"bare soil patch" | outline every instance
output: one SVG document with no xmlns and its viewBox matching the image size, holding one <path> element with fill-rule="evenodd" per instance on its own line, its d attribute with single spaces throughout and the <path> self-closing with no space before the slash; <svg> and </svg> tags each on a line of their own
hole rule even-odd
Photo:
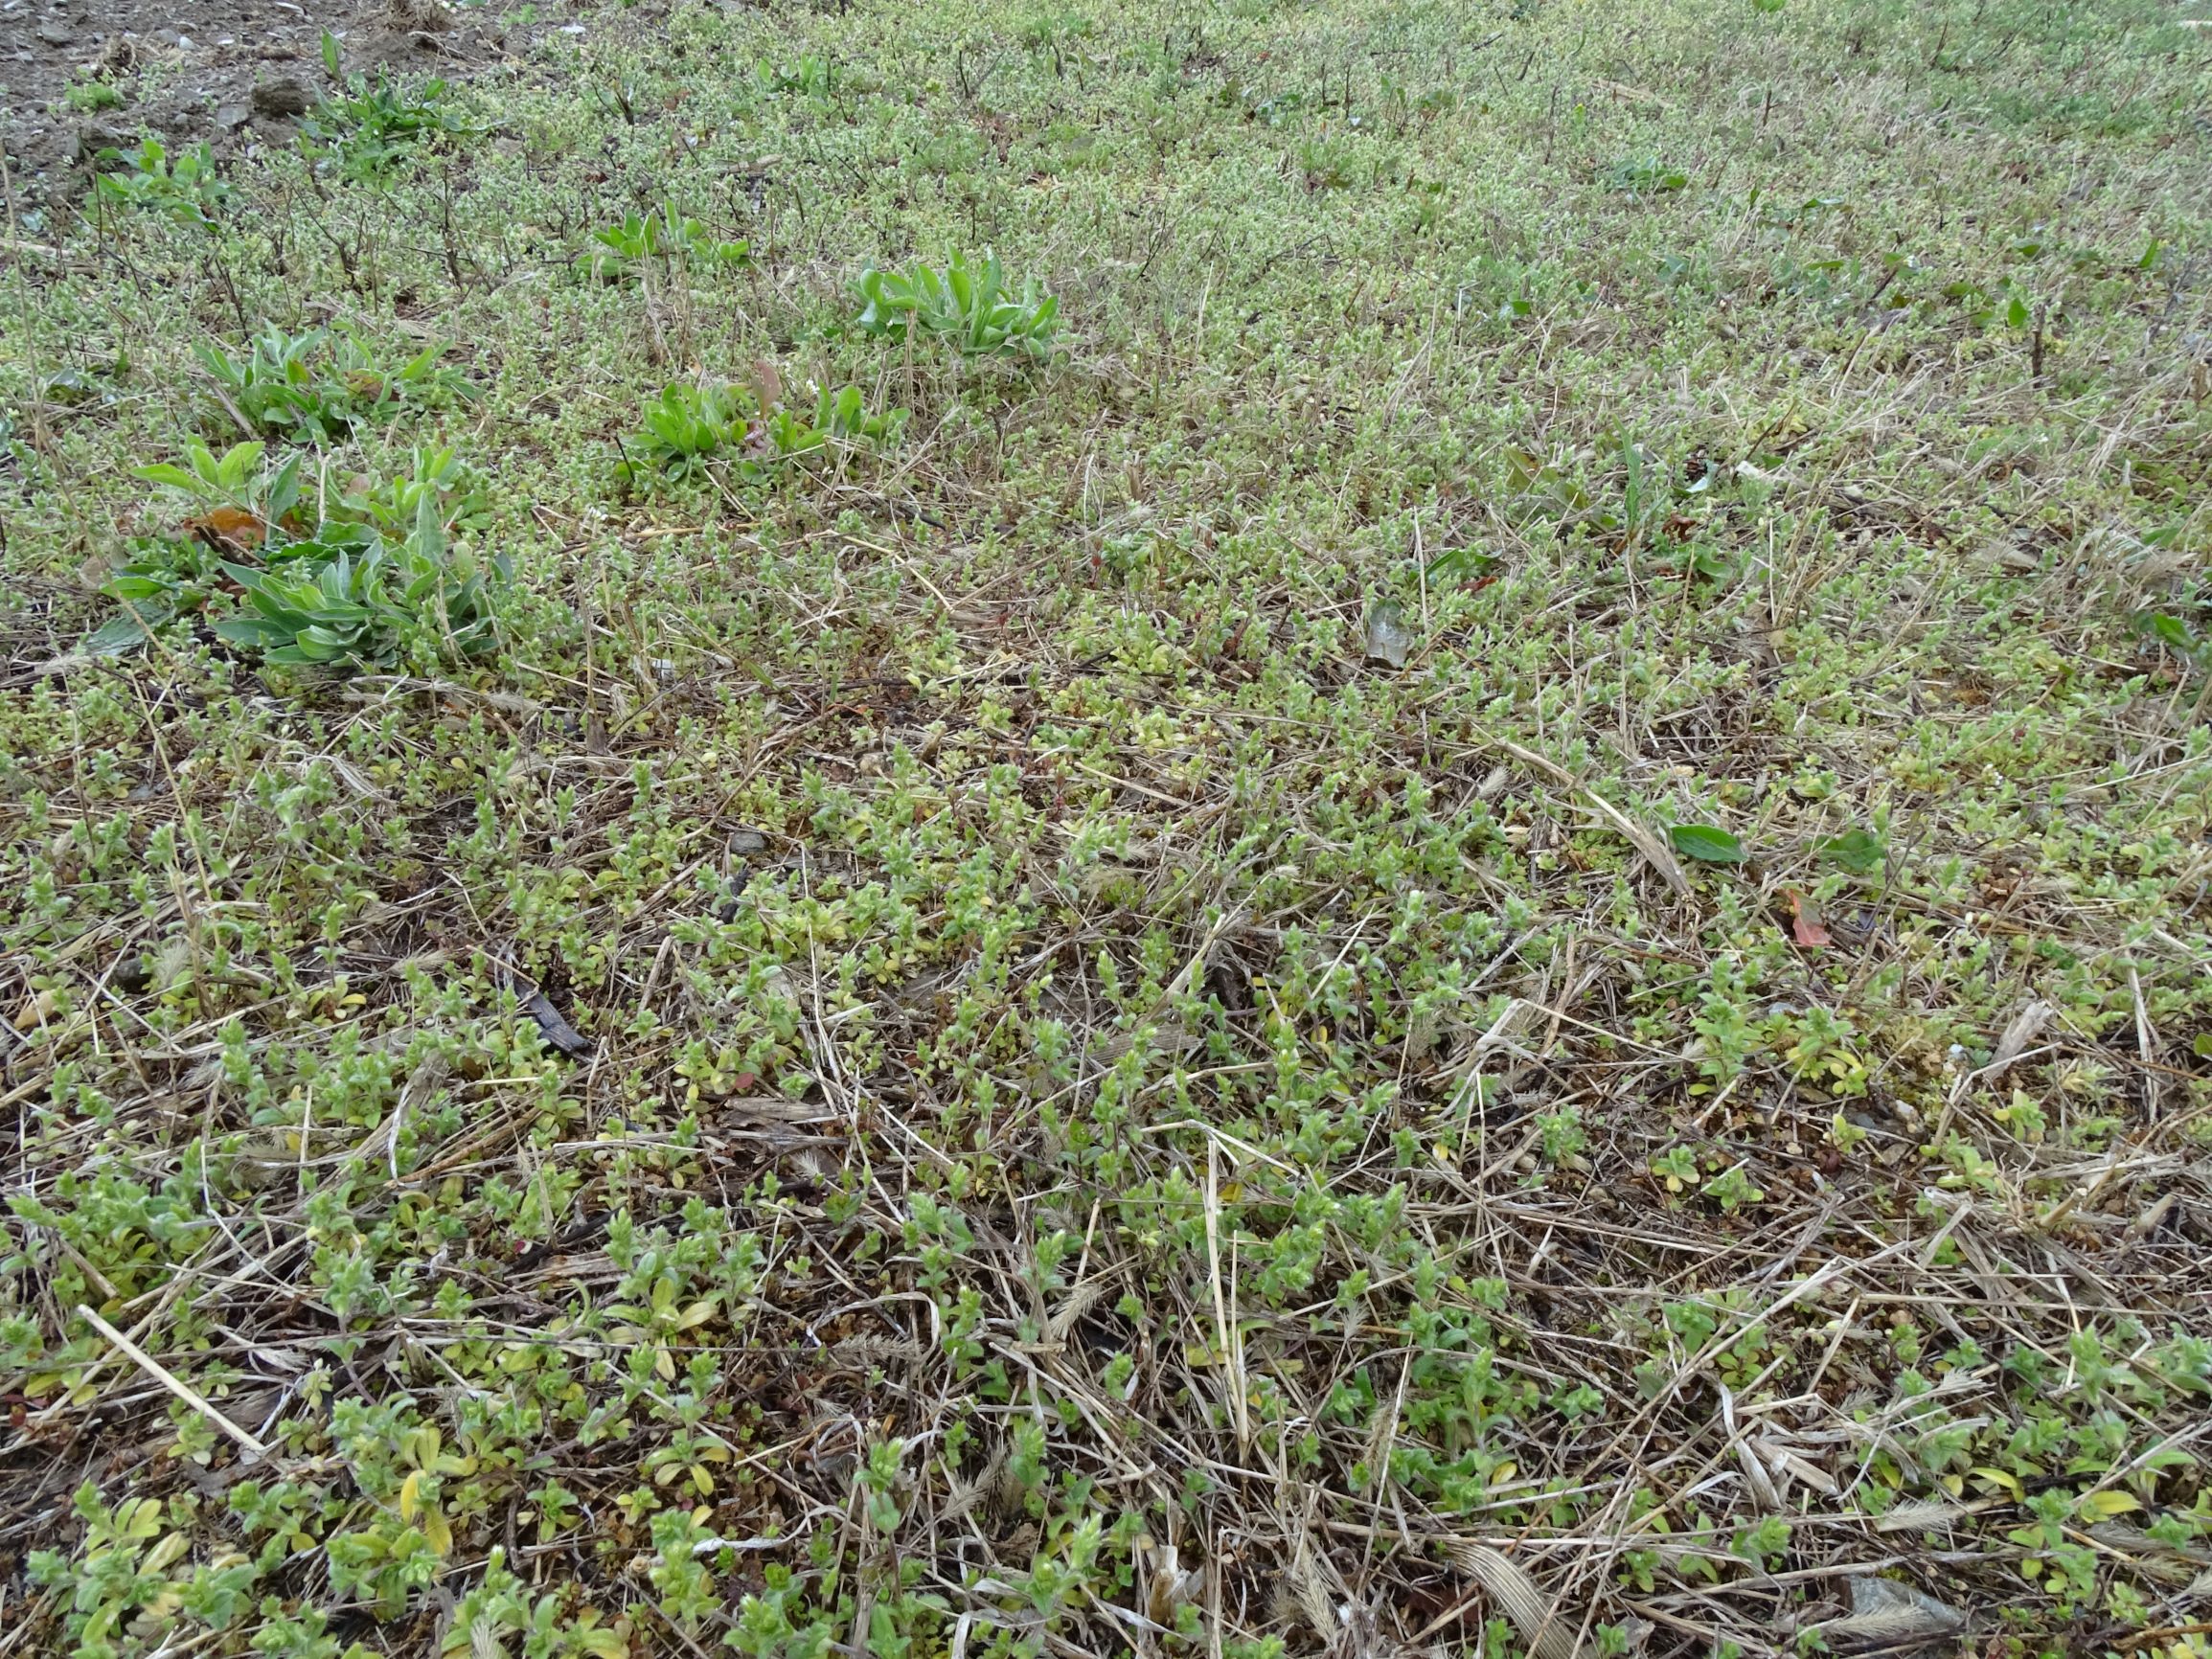
<svg viewBox="0 0 2212 1659">
<path fill-rule="evenodd" d="M 0 90 L 6 107 L 0 141 L 17 197 L 34 203 L 73 193 L 66 182 L 93 165 L 100 149 L 132 144 L 146 131 L 172 146 L 205 142 L 226 156 L 290 142 L 296 122 L 327 83 L 319 44 L 326 29 L 341 42 L 344 67 L 455 77 L 499 57 L 506 42 L 495 21 L 465 19 L 426 0 L 0 0 Z"/>
</svg>

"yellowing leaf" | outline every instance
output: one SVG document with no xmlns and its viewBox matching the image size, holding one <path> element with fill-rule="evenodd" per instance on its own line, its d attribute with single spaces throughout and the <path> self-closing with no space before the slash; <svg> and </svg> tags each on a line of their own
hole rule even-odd
<svg viewBox="0 0 2212 1659">
<path fill-rule="evenodd" d="M 424 1511 L 421 1525 L 424 1536 L 438 1556 L 443 1557 L 450 1554 L 453 1542 L 450 1526 L 441 1512 L 433 1508 Z"/>
<path fill-rule="evenodd" d="M 2016 1501 L 2024 1501 L 2024 1493 L 2020 1483 L 2017 1477 L 2006 1471 L 1993 1467 L 1977 1466 L 1972 1472 L 2003 1489 Z"/>
<path fill-rule="evenodd" d="M 677 1327 L 679 1330 L 693 1329 L 713 1317 L 717 1311 L 719 1299 L 718 1293 L 696 1301 L 684 1309 L 678 1318 Z"/>
<path fill-rule="evenodd" d="M 131 1541 L 142 1541 L 157 1534 L 161 1525 L 161 1507 L 155 1499 L 140 1498 L 128 1501 L 118 1507 L 116 1531 L 119 1537 Z"/>
<path fill-rule="evenodd" d="M 415 1519 L 420 1504 L 420 1490 L 421 1471 L 412 1471 L 404 1479 L 399 1494 L 398 1505 L 401 1520 L 410 1522 Z"/>
<path fill-rule="evenodd" d="M 2140 1502 L 2131 1494 L 2116 1490 L 2106 1490 L 2090 1494 L 2082 1500 L 2080 1507 L 2084 1512 L 2102 1518 L 2109 1518 L 2142 1508 Z"/>
<path fill-rule="evenodd" d="M 142 1563 L 142 1572 L 158 1573 L 186 1554 L 190 1546 L 190 1539 L 183 1532 L 172 1532 L 166 1535 L 148 1551 Z"/>
</svg>

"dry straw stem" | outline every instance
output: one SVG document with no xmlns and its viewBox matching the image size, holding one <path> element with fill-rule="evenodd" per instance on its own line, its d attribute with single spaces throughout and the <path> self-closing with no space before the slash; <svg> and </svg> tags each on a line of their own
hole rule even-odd
<svg viewBox="0 0 2212 1659">
<path fill-rule="evenodd" d="M 1584 1649 L 1582 1638 L 1595 1612 L 1589 1607 L 1579 1613 L 1568 1610 L 1563 1602 L 1546 1594 L 1526 1571 L 1493 1548 L 1482 1544 L 1456 1542 L 1447 1546 L 1447 1554 L 1458 1569 L 1480 1584 L 1506 1613 L 1520 1633 L 1535 1659 L 1581 1659 Z"/>
<path fill-rule="evenodd" d="M 268 1457 L 268 1448 L 255 1437 L 236 1424 L 197 1393 L 174 1375 L 90 1307 L 80 1304 L 76 1312 L 164 1388 L 186 1403 L 257 1460 Z"/>
</svg>

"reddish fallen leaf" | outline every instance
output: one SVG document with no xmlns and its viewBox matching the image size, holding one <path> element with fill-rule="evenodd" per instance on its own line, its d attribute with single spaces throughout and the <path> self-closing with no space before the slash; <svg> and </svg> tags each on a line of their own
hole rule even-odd
<svg viewBox="0 0 2212 1659">
<path fill-rule="evenodd" d="M 259 548 L 266 534 L 266 526 L 259 516 L 240 509 L 225 506 L 215 508 L 205 514 L 188 522 L 186 528 L 217 546 L 242 553 Z"/>
<path fill-rule="evenodd" d="M 731 1080 L 732 1093 L 741 1095 L 747 1094 L 757 1085 L 759 1080 L 756 1074 L 749 1071 L 738 1073 Z"/>
<path fill-rule="evenodd" d="M 1795 889 L 1786 889 L 1784 895 L 1792 918 L 1791 931 L 1795 943 L 1802 948 L 1810 950 L 1828 946 L 1832 942 L 1815 906 Z"/>
</svg>

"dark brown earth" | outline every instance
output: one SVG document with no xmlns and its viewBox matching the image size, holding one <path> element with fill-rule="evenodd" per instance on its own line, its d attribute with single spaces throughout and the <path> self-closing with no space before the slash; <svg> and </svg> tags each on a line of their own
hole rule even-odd
<svg viewBox="0 0 2212 1659">
<path fill-rule="evenodd" d="M 495 21 L 481 11 L 460 20 L 434 0 L 0 0 L 0 146 L 18 210 L 79 197 L 91 159 L 104 147 L 129 148 L 145 130 L 171 147 L 207 142 L 221 155 L 290 142 L 296 118 L 331 86 L 319 47 L 325 29 L 340 41 L 344 68 L 454 78 L 501 56 L 505 42 Z M 90 107 L 95 82 L 123 100 L 112 107 Z"/>
</svg>

